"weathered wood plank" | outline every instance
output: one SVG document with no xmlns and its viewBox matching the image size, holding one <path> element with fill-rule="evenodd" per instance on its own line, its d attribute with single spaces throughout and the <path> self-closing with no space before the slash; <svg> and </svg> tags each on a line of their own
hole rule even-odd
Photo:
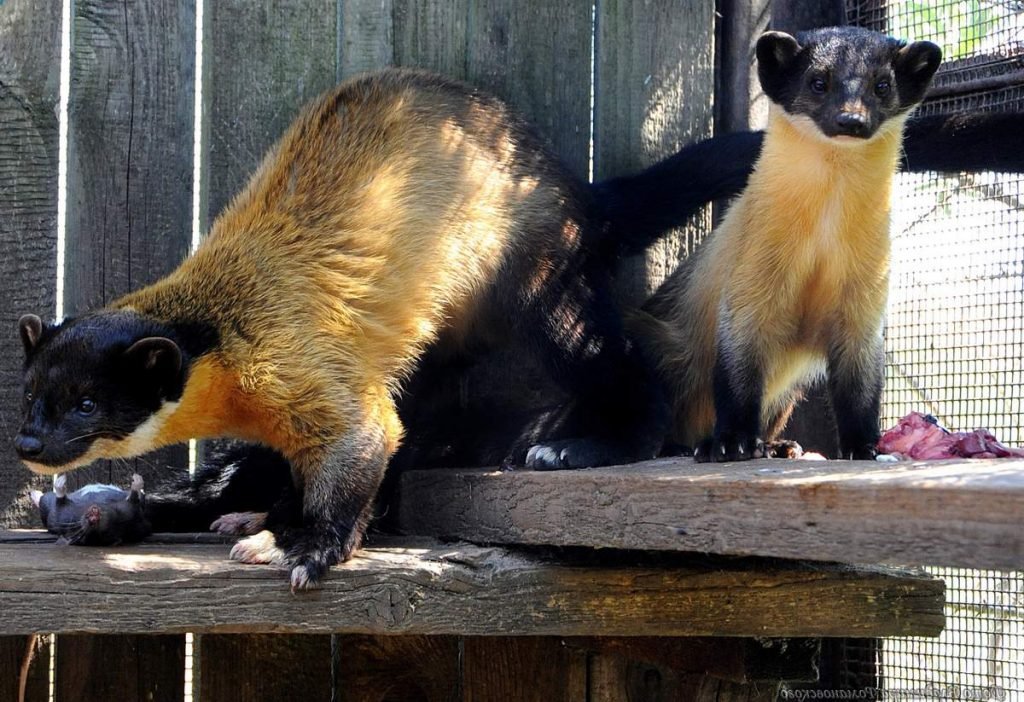
<svg viewBox="0 0 1024 702">
<path fill-rule="evenodd" d="M 9 443 L 20 424 L 23 350 L 15 326 L 20 315 L 29 312 L 52 319 L 55 309 L 57 230 L 59 64 L 62 3 L 58 0 L 10 0 L 0 6 L 0 119 L 4 136 L 0 141 L 0 265 L 0 465 L 0 526 L 37 525 L 39 521 L 25 495 L 30 488 L 46 489 L 47 479 L 33 475 L 18 461 Z"/>
<path fill-rule="evenodd" d="M 527 3 L 502 0 L 478 0 L 469 4 L 466 79 L 474 86 L 485 89 L 507 101 L 553 144 L 555 153 L 577 174 L 585 178 L 588 171 L 589 149 L 592 6 L 590 0 L 564 0 L 560 2 Z"/>
<path fill-rule="evenodd" d="M 20 634 L 38 631 L 151 633 L 198 632 L 231 633 L 255 632 L 479 635 L 742 636 L 934 635 L 942 628 L 943 582 L 922 573 L 892 569 L 754 562 L 731 559 L 648 557 L 635 554 L 559 553 L 558 560 L 503 549 L 405 539 L 390 545 L 364 549 L 357 558 L 334 569 L 321 591 L 291 595 L 282 573 L 273 568 L 248 566 L 228 561 L 226 545 L 147 546 L 96 549 L 25 543 L 0 544 L 0 610 L 5 612 L 0 634 Z"/>
<path fill-rule="evenodd" d="M 66 313 L 72 315 L 98 307 L 131 290 L 153 282 L 173 269 L 187 255 L 191 238 L 192 210 L 195 14 L 194 3 L 104 2 L 100 0 L 77 0 L 73 4 L 73 39 L 68 116 L 68 212 L 65 296 Z M 127 485 L 134 471 L 148 478 L 187 465 L 187 450 L 182 446 L 129 462 L 104 461 L 70 474 L 71 488 L 98 481 Z"/>
<path fill-rule="evenodd" d="M 201 637 L 198 650 L 198 701 L 203 702 L 220 702 L 227 699 L 236 702 L 262 702 L 266 700 L 332 700 L 332 660 L 331 637 L 315 635 L 309 636 L 289 636 L 258 634 L 235 634 L 231 635 L 206 635 Z"/>
<path fill-rule="evenodd" d="M 50 638 L 43 636 L 0 636 L 0 702 L 48 702 L 49 692 Z"/>
<path fill-rule="evenodd" d="M 754 128 L 762 128 L 767 120 L 768 101 L 760 87 L 756 70 L 755 44 L 760 34 L 768 29 L 771 16 L 771 0 L 719 0 L 720 27 L 718 34 L 720 55 L 716 95 L 716 133 L 725 133 Z"/>
<path fill-rule="evenodd" d="M 715 77 L 714 0 L 647 0 L 640 2 L 613 0 L 597 4 L 594 136 L 594 178 L 600 180 L 637 171 L 673 153 L 688 143 L 712 135 Z M 618 291 L 623 302 L 635 306 L 647 298 L 676 267 L 681 257 L 691 252 L 701 236 L 710 230 L 710 210 L 690 225 L 663 238 L 645 253 L 624 263 L 620 270 Z"/>
<path fill-rule="evenodd" d="M 467 70 L 467 31 L 471 0 L 393 0 L 394 50 L 394 64 L 405 66 L 415 66 L 431 70 L 456 78 L 465 79 Z"/>
<path fill-rule="evenodd" d="M 681 673 L 695 673 L 740 683 L 772 681 L 816 681 L 818 677 L 817 661 L 820 639 L 720 638 L 687 637 L 683 638 L 651 637 L 573 637 L 563 639 L 567 646 L 587 650 L 598 656 L 615 656 Z"/>
<path fill-rule="evenodd" d="M 624 700 L 643 702 L 776 702 L 779 685 L 774 682 L 737 683 L 698 673 L 683 673 L 618 656 L 599 655 L 591 658 L 589 665 L 588 692 L 587 699 L 591 702 L 617 702 Z"/>
<path fill-rule="evenodd" d="M 205 5 L 203 94 L 208 133 L 204 169 L 206 210 L 202 215 L 204 230 L 247 180 L 271 145 L 277 140 L 305 102 L 333 85 L 337 77 L 337 9 L 336 0 L 219 0 Z"/>
<path fill-rule="evenodd" d="M 587 699 L 587 656 L 583 651 L 566 647 L 559 637 L 466 637 L 463 642 L 463 699 L 467 702 L 488 702 L 492 700 L 514 700 L 518 702 L 574 702 Z"/>
<path fill-rule="evenodd" d="M 394 61 L 394 43 L 393 0 L 339 0 L 339 34 L 338 77 L 345 78 L 391 65 Z"/>
<path fill-rule="evenodd" d="M 80 700 L 117 700 L 121 702 L 178 702 L 184 696 L 184 636 L 107 636 L 62 634 L 57 640 L 55 680 L 55 702 L 74 702 Z M 138 602 L 133 605 L 140 608 L 148 607 L 148 603 Z"/>
<path fill-rule="evenodd" d="M 1008 460 L 884 464 L 873 462 L 756 461 L 742 464 L 696 464 L 690 459 L 662 459 L 629 466 L 569 472 L 415 471 L 402 475 L 399 523 L 404 532 L 493 543 L 521 543 L 704 552 L 861 563 L 928 564 L 1016 570 L 1024 561 L 1024 461 Z"/>
<path fill-rule="evenodd" d="M 335 637 L 336 662 L 336 695 L 340 702 L 452 702 L 461 698 L 460 638 L 455 636 L 374 636 L 346 635 Z"/>
</svg>

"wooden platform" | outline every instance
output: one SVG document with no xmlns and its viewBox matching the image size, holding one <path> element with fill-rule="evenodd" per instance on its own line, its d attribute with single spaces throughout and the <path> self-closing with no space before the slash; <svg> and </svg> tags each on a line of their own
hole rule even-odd
<svg viewBox="0 0 1024 702">
<path fill-rule="evenodd" d="M 547 472 L 472 470 L 416 471 L 402 475 L 398 523 L 405 532 L 499 544 L 540 544 L 736 554 L 857 563 L 938 565 L 1010 570 L 1024 567 L 1024 460 L 979 460 L 886 464 L 876 462 L 767 460 L 732 464 L 698 464 L 683 458 L 657 460 L 630 466 L 578 471 Z"/>
<path fill-rule="evenodd" d="M 186 543 L 201 537 L 175 537 L 174 541 L 105 549 L 59 545 L 40 533 L 6 532 L 0 538 L 0 634 L 87 632 L 106 633 L 253 632 L 407 634 L 610 636 L 757 636 L 786 637 L 936 635 L 943 627 L 943 582 L 919 572 L 879 567 L 857 568 L 743 559 L 659 556 L 648 554 L 558 552 L 557 559 L 544 553 L 412 539 L 380 544 L 363 550 L 358 558 L 333 570 L 321 590 L 291 594 L 283 573 L 271 567 L 243 565 L 229 561 L 227 543 Z"/>
</svg>

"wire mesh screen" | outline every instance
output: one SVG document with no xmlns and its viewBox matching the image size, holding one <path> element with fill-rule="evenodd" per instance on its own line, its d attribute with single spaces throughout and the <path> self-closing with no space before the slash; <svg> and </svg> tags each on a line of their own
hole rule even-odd
<svg viewBox="0 0 1024 702">
<path fill-rule="evenodd" d="M 887 368 L 882 421 L 886 428 L 912 410 L 934 413 L 949 428 L 966 430 L 984 426 L 1009 445 L 1024 445 L 1024 212 L 1021 174 L 971 173 L 954 176 L 919 174 L 900 176 L 894 198 L 892 275 L 886 337 Z M 859 679 L 864 665 L 876 666 L 876 684 L 887 691 L 904 691 L 900 699 L 1024 699 L 1024 574 L 930 568 L 947 584 L 947 629 L 938 639 L 898 638 L 882 641 L 880 656 L 876 647 L 850 647 L 840 652 L 851 679 Z M 848 22 L 909 39 L 928 39 L 942 46 L 945 60 L 922 112 L 946 114 L 968 110 L 1024 110 L 1024 2 L 1004 0 L 945 2 L 901 0 L 847 0 Z"/>
</svg>

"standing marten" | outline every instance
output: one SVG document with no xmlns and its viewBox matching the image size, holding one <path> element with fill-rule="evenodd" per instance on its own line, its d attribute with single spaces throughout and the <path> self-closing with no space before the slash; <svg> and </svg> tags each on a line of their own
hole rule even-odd
<svg viewBox="0 0 1024 702">
<path fill-rule="evenodd" d="M 748 184 L 708 241 L 662 286 L 637 318 L 637 332 L 647 343 L 670 390 L 674 413 L 671 443 L 694 447 L 699 461 L 741 460 L 764 455 L 763 437 L 773 438 L 785 421 L 802 386 L 826 371 L 844 458 L 874 457 L 884 365 L 881 333 L 888 287 L 890 198 L 907 114 L 922 98 L 942 58 L 938 47 L 926 41 L 908 44 L 859 28 L 828 28 L 791 36 L 778 32 L 765 33 L 757 43 L 760 83 L 773 104 L 761 154 Z"/>
<path fill-rule="evenodd" d="M 627 341 L 608 287 L 618 244 L 610 205 L 597 203 L 589 186 L 567 172 L 523 123 L 499 101 L 460 83 L 417 71 L 390 70 L 346 82 L 310 104 L 272 149 L 247 186 L 217 219 L 199 250 L 168 276 L 101 309 L 51 326 L 28 314 L 19 323 L 25 351 L 24 422 L 14 444 L 21 458 L 36 472 L 62 472 L 101 458 L 133 456 L 189 438 L 232 436 L 271 446 L 289 459 L 302 504 L 271 511 L 267 530 L 237 543 L 231 557 L 247 562 L 273 562 L 289 567 L 293 588 L 313 586 L 331 564 L 348 559 L 361 542 L 374 492 L 403 434 L 394 398 L 426 350 L 484 346 L 519 337 L 570 393 L 578 434 L 545 439 L 527 453 L 532 467 L 585 467 L 654 457 L 667 428 L 667 405 L 651 370 Z M 677 209 L 729 193 L 748 165 L 717 162 L 697 146 L 692 159 L 680 153 L 666 167 L 697 173 L 691 194 L 677 190 Z M 622 199 L 646 197 L 642 188 Z"/>
</svg>

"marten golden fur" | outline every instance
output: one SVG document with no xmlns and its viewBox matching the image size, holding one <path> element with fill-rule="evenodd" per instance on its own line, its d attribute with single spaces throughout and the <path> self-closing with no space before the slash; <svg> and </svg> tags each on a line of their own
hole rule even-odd
<svg viewBox="0 0 1024 702">
<path fill-rule="evenodd" d="M 189 438 L 232 436 L 268 445 L 287 457 L 302 498 L 271 511 L 267 531 L 238 542 L 231 555 L 246 562 L 276 562 L 290 567 L 292 587 L 312 586 L 331 564 L 348 558 L 359 545 L 384 468 L 403 436 L 394 399 L 429 347 L 436 354 L 519 338 L 569 391 L 576 434 L 551 436 L 512 460 L 539 468 L 573 468 L 651 458 L 659 451 L 667 424 L 667 406 L 650 369 L 626 339 L 608 281 L 616 258 L 615 226 L 586 183 L 572 176 L 501 102 L 461 84 L 421 72 L 390 70 L 344 83 L 309 105 L 270 152 L 247 186 L 217 219 L 197 252 L 167 277 L 94 312 L 51 326 L 28 314 L 19 323 L 26 352 L 24 422 L 14 446 L 34 471 L 61 472 L 100 458 L 130 456 Z M 708 173 L 708 183 L 695 182 L 692 209 L 731 186 L 726 168 L 694 164 L 694 173 Z M 687 154 L 674 156 L 668 168 L 688 170 Z M 625 194 L 615 200 L 640 209 L 637 197 Z"/>
<path fill-rule="evenodd" d="M 878 436 L 879 400 L 883 378 L 881 335 L 888 287 L 890 199 L 907 112 L 920 100 L 939 61 L 938 48 L 924 41 L 907 46 L 876 33 L 850 28 L 812 31 L 797 38 L 769 32 L 758 43 L 761 82 L 773 104 L 762 151 L 747 186 L 708 241 L 661 288 L 634 320 L 669 388 L 674 417 L 670 442 L 695 448 L 697 460 L 738 460 L 764 455 L 763 437 L 772 438 L 785 422 L 797 394 L 810 380 L 827 372 L 839 427 L 841 451 L 846 457 L 872 457 Z"/>
</svg>

